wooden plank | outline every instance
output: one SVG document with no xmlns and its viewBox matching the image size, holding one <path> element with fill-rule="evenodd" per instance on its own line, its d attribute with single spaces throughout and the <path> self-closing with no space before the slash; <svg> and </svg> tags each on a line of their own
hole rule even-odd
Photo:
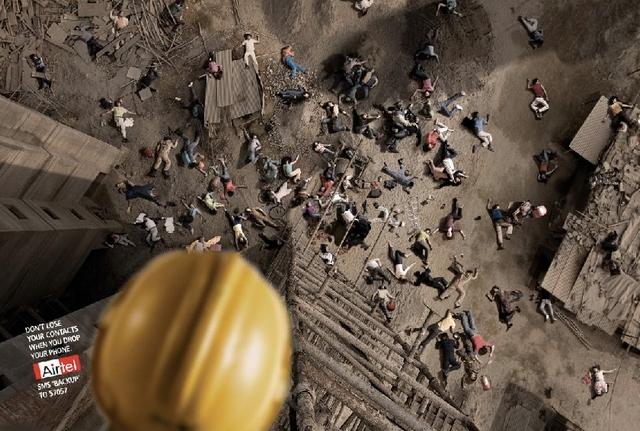
<svg viewBox="0 0 640 431">
<path fill-rule="evenodd" d="M 224 72 L 222 78 L 218 80 L 213 80 L 215 81 L 217 96 L 217 107 L 224 107 L 231 106 L 235 101 L 237 96 L 233 93 L 233 71 L 232 50 L 225 50 L 216 52 L 216 60 L 222 67 Z"/>
<path fill-rule="evenodd" d="M 91 57 L 89 54 L 88 48 L 85 42 L 81 40 L 76 40 L 73 45 L 73 48 L 78 55 L 86 64 L 90 64 L 92 61 Z"/>
<path fill-rule="evenodd" d="M 96 55 L 96 59 L 97 59 L 104 55 L 109 54 L 115 53 L 117 44 L 124 41 L 130 37 L 129 33 L 125 32 L 112 41 L 105 45 L 102 50 L 99 51 Z"/>
<path fill-rule="evenodd" d="M 215 81 L 215 79 L 207 75 L 206 79 L 205 102 L 205 113 L 204 117 L 205 127 L 209 127 L 220 122 L 220 110 L 217 104 L 217 87 Z"/>
<path fill-rule="evenodd" d="M 57 44 L 63 44 L 67 38 L 67 34 L 63 28 L 56 23 L 52 23 L 47 30 L 47 34 L 51 40 Z"/>
<path fill-rule="evenodd" d="M 57 43 L 49 38 L 50 37 L 45 37 L 44 40 L 49 43 L 72 54 L 76 54 L 75 50 L 68 46 L 64 44 L 61 44 Z"/>
<path fill-rule="evenodd" d="M 140 34 L 136 34 L 131 38 L 122 46 L 116 51 L 115 55 L 118 59 L 122 59 L 122 56 L 126 54 L 133 47 L 139 42 L 141 38 Z"/>
<path fill-rule="evenodd" d="M 92 3 L 87 0 L 78 0 L 78 16 L 82 17 L 105 16 L 109 14 L 107 4 L 106 2 L 98 2 Z"/>
</svg>

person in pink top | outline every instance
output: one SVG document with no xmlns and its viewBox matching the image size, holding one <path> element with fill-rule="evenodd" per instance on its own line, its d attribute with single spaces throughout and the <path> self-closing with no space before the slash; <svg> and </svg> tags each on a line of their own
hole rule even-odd
<svg viewBox="0 0 640 431">
<path fill-rule="evenodd" d="M 541 120 L 543 116 L 550 108 L 549 103 L 549 99 L 547 93 L 545 89 L 538 78 L 535 78 L 532 80 L 527 79 L 527 89 L 531 90 L 534 94 L 534 99 L 529 107 L 534 111 L 537 120 Z"/>
<path fill-rule="evenodd" d="M 307 72 L 306 68 L 296 63 L 294 57 L 295 53 L 292 48 L 291 45 L 284 46 L 281 51 L 281 57 L 282 61 L 285 65 L 291 69 L 290 77 L 295 78 L 299 71 L 300 72 L 306 74 Z"/>
</svg>

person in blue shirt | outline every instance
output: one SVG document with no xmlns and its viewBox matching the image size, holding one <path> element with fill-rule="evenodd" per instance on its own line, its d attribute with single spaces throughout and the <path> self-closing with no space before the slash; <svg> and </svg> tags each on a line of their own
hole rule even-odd
<svg viewBox="0 0 640 431">
<path fill-rule="evenodd" d="M 484 128 L 489 122 L 489 114 L 485 117 L 480 116 L 478 111 L 471 113 L 472 117 L 475 135 L 482 141 L 482 146 L 490 150 L 490 151 L 494 151 L 492 147 L 493 138 L 491 134 L 485 131 Z"/>
<path fill-rule="evenodd" d="M 506 232 L 504 239 L 510 240 L 510 237 L 513 232 L 513 224 L 506 219 L 505 215 L 498 204 L 492 205 L 491 199 L 487 199 L 487 210 L 496 232 L 497 242 L 498 246 L 498 250 L 504 249 L 503 242 L 503 233 L 502 229 L 505 228 Z"/>
</svg>

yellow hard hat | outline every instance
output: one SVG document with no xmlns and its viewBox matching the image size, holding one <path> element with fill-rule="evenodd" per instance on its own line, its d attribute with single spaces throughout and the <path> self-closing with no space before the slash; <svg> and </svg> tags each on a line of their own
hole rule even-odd
<svg viewBox="0 0 640 431">
<path fill-rule="evenodd" d="M 173 430 L 260 431 L 268 429 L 278 412 L 287 394 L 291 364 L 291 335 L 288 314 L 283 301 L 262 276 L 237 253 L 188 254 L 184 252 L 172 252 L 156 258 L 130 279 L 123 291 L 109 306 L 100 323 L 92 361 L 92 381 L 97 400 L 115 431 L 169 431 Z"/>
</svg>

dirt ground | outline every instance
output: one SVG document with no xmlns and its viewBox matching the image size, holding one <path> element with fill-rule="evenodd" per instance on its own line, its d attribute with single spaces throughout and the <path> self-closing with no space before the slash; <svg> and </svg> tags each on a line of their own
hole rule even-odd
<svg viewBox="0 0 640 431">
<path fill-rule="evenodd" d="M 441 63 L 430 63 L 431 72 L 439 78 L 435 100 L 465 89 L 464 115 L 475 110 L 492 115 L 488 129 L 494 136 L 496 153 L 470 150 L 476 139 L 459 125 L 460 116 L 448 122 L 456 130 L 450 141 L 461 154 L 455 162 L 471 176 L 461 187 L 436 190 L 434 182 L 423 173 L 426 156 L 407 140 L 399 147 L 409 169 L 421 178 L 410 194 L 422 201 L 432 194 L 435 199 L 420 208 L 420 224 L 432 228 L 447 214 L 453 196 L 463 201 L 466 240 L 434 238 L 430 264 L 435 274 L 452 278 L 446 269 L 453 254 L 463 254 L 466 265 L 480 268 L 480 278 L 470 284 L 464 307 L 474 310 L 483 336 L 497 344 L 495 361 L 482 371 L 490 377 L 494 388 L 486 393 L 477 387 L 467 406 L 476 410 L 477 424 L 484 430 L 504 430 L 505 419 L 495 414 L 510 383 L 526 389 L 584 429 L 635 430 L 640 417 L 636 395 L 640 387 L 640 359 L 622 349 L 617 338 L 588 328 L 582 328 L 594 348 L 588 351 L 561 322 L 546 324 L 528 295 L 532 268 L 540 248 L 552 249 L 558 242 L 549 233 L 549 225 L 580 199 L 589 166 L 564 148 L 598 96 L 616 93 L 629 102 L 638 102 L 640 74 L 627 75 L 639 67 L 640 52 L 637 48 L 639 8 L 633 0 L 514 1 L 510 0 L 459 1 L 464 18 L 445 16 L 436 18 L 434 1 L 390 0 L 377 2 L 366 17 L 358 19 L 348 0 L 268 0 L 239 3 L 240 26 L 235 23 L 229 0 L 203 0 L 189 6 L 185 40 L 197 36 L 197 22 L 203 27 L 208 50 L 237 47 L 246 29 L 260 34 L 261 42 L 257 47 L 266 93 L 265 119 L 250 125 L 265 145 L 264 153 L 272 156 L 301 155 L 304 174 L 317 176 L 323 165 L 309 149 L 320 130 L 321 111 L 317 103 L 331 99 L 329 75 L 341 53 L 358 52 L 379 73 L 380 83 L 364 106 L 408 99 L 416 86 L 408 77 L 414 51 L 419 48 L 431 25 L 439 28 L 434 40 Z M 124 176 L 139 184 L 144 182 L 152 161 L 138 157 L 139 149 L 154 145 L 167 128 L 183 125 L 188 115 L 172 98 L 188 96 L 187 84 L 201 73 L 198 62 L 205 58 L 198 38 L 175 60 L 176 68 L 164 64 L 155 99 L 143 103 L 129 92 L 125 75 L 127 66 L 145 66 L 150 60 L 141 54 L 127 64 L 86 64 L 53 47 L 47 56 L 55 82 L 55 98 L 68 110 L 60 120 L 108 142 L 120 142 L 117 130 L 100 122 L 99 97 L 125 95 L 125 106 L 139 113 L 130 134 L 130 156 L 94 198 L 106 215 L 130 224 L 141 210 L 155 216 L 179 216 L 181 206 L 161 211 L 153 205 L 136 202 L 129 214 L 124 200 L 111 185 Z M 198 219 L 194 236 L 184 230 L 165 236 L 166 244 L 151 252 L 142 246 L 144 231 L 129 225 L 125 228 L 140 247 L 94 252 L 68 295 L 90 286 L 96 299 L 112 292 L 156 253 L 186 245 L 202 233 L 206 238 L 220 233 L 225 249 L 232 249 L 230 230 L 222 214 Z M 494 234 L 484 207 L 488 197 L 502 205 L 527 198 L 552 210 L 547 218 L 527 222 L 501 252 L 496 249 Z M 223 155 L 233 162 L 237 183 L 248 185 L 232 201 L 233 208 L 258 205 L 255 168 L 237 163 L 244 151 L 238 129 L 222 126 L 204 147 L 210 159 Z M 399 298 L 399 311 L 392 325 L 399 330 L 423 323 L 427 305 L 442 315 L 454 300 L 434 301 L 434 289 L 407 284 L 392 287 Z M 161 196 L 178 203 L 205 191 L 207 181 L 199 172 L 177 166 L 171 179 L 154 179 Z M 356 276 L 369 253 L 386 260 L 386 242 L 408 249 L 409 225 L 397 233 L 385 233 L 373 251 L 356 248 L 339 256 L 338 268 L 352 278 Z M 526 291 L 521 313 L 508 333 L 498 321 L 495 306 L 483 296 L 493 285 Z M 587 369 L 595 363 L 620 370 L 609 378 L 614 382 L 610 394 L 589 404 L 589 389 L 581 381 Z M 547 185 L 538 183 L 532 156 L 547 146 L 560 152 L 560 170 Z M 531 95 L 525 88 L 526 78 L 540 77 L 549 93 L 552 108 L 542 121 L 536 121 L 530 110 Z M 273 100 L 274 91 L 303 83 L 314 94 L 311 102 L 287 110 Z M 278 60 L 280 46 L 293 43 L 298 61 L 313 71 L 293 83 Z M 545 32 L 545 46 L 532 51 L 517 15 L 537 15 Z M 378 177 L 383 161 L 395 166 L 398 156 L 380 151 L 377 143 L 366 141 L 361 148 L 375 159 L 368 169 L 369 178 Z M 260 250 L 257 231 L 250 229 L 248 257 L 262 267 L 268 266 L 270 255 Z M 393 203 L 406 207 L 407 195 L 398 189 L 385 192 L 379 201 L 389 208 Z M 438 353 L 430 345 L 423 358 L 437 369 Z M 200 60 L 181 62 L 201 50 Z M 336 142 L 340 136 L 321 137 L 322 142 Z M 458 383 L 459 374 L 450 376 L 451 386 Z M 552 388 L 550 398 L 544 397 L 545 388 Z M 364 195 L 353 195 L 360 204 Z"/>
</svg>

